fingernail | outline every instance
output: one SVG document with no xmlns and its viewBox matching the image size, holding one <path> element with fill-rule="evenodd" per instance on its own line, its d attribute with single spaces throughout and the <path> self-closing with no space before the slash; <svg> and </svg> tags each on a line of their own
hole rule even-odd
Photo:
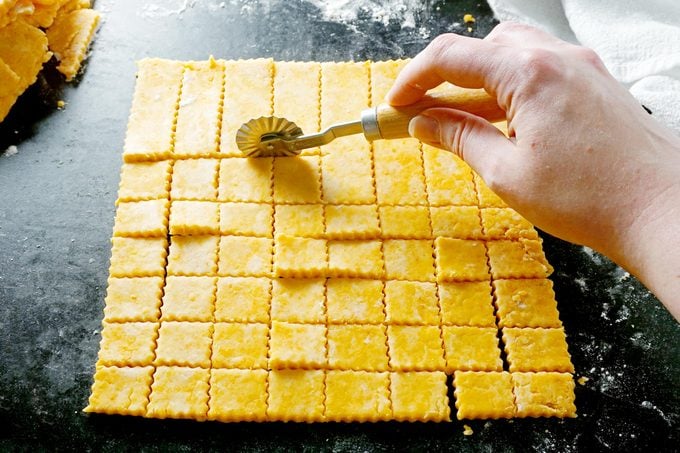
<svg viewBox="0 0 680 453">
<path fill-rule="evenodd" d="M 434 118 L 422 115 L 418 115 L 410 120 L 408 130 L 410 136 L 418 139 L 421 141 L 429 143 L 440 143 L 440 131 L 439 122 Z"/>
</svg>

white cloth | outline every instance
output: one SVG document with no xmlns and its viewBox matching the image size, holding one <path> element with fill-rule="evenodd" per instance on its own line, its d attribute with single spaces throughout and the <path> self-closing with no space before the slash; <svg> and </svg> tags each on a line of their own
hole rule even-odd
<svg viewBox="0 0 680 453">
<path fill-rule="evenodd" d="M 672 128 L 680 135 L 680 1 L 676 0 L 487 0 L 499 20 L 520 22 L 536 26 L 564 40 L 586 46 L 596 51 L 614 77 L 626 86 L 635 97 L 652 111 L 655 118 Z"/>
</svg>

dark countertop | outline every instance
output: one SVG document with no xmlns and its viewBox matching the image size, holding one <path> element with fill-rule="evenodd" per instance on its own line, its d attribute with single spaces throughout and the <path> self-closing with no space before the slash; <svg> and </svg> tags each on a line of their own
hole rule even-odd
<svg viewBox="0 0 680 453">
<path fill-rule="evenodd" d="M 148 56 L 182 59 L 273 57 L 278 60 L 310 60 L 383 59 L 414 56 L 433 36 L 450 30 L 483 37 L 494 26 L 488 6 L 472 1 L 429 1 L 401 0 L 393 3 L 391 15 L 379 14 L 375 0 L 353 0 L 342 10 L 318 9 L 318 1 L 250 0 L 158 1 L 150 2 L 99 0 L 96 6 L 105 16 L 85 72 L 75 84 L 65 85 L 52 67 L 45 70 L 36 85 L 25 94 L 0 129 L 0 427 L 0 450 L 43 448 L 113 450 L 182 450 L 197 449 L 377 451 L 404 449 L 478 451 L 677 451 L 680 439 L 680 326 L 638 282 L 606 259 L 583 247 L 571 245 L 545 235 L 545 250 L 556 271 L 553 278 L 577 376 L 586 376 L 591 380 L 576 389 L 579 418 L 571 420 L 552 419 L 468 422 L 475 434 L 465 438 L 462 423 L 292 424 L 226 424 L 89 415 L 80 412 L 87 402 L 98 349 L 123 140 L 134 84 L 135 60 Z M 356 19 L 338 19 L 336 12 L 352 13 L 358 3 L 368 6 Z M 463 13 L 472 13 L 478 19 L 471 34 L 462 22 Z M 58 98 L 67 102 L 64 111 L 55 109 Z M 9 145 L 17 145 L 17 154 L 3 152 Z M 394 5 L 409 6 L 403 15 Z"/>
</svg>

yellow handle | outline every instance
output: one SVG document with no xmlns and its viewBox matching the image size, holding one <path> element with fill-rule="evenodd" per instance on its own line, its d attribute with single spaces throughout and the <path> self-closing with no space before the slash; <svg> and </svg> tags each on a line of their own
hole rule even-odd
<svg viewBox="0 0 680 453">
<path fill-rule="evenodd" d="M 506 116 L 505 112 L 498 106 L 496 99 L 490 96 L 482 89 L 466 89 L 455 87 L 449 91 L 429 94 L 419 101 L 408 106 L 398 107 L 382 104 L 377 107 L 376 112 L 378 126 L 383 139 L 392 139 L 409 137 L 408 128 L 410 120 L 424 110 L 435 107 L 442 107 L 460 110 L 482 117 L 492 122 L 504 120 Z"/>
</svg>

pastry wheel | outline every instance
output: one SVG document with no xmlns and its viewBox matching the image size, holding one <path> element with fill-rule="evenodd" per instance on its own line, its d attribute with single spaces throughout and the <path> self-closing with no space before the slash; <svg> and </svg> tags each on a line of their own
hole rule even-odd
<svg viewBox="0 0 680 453">
<path fill-rule="evenodd" d="M 318 133 L 305 135 L 296 124 L 283 118 L 271 117 L 263 117 L 252 119 L 241 126 L 236 135 L 237 146 L 246 156 L 253 157 L 276 156 L 291 156 L 299 154 L 301 150 L 325 145 L 339 137 L 363 133 L 368 141 L 380 139 L 392 139 L 409 137 L 408 128 L 410 120 L 424 110 L 435 107 L 443 107 L 461 110 L 480 116 L 490 121 L 499 121 L 505 119 L 505 113 L 497 104 L 496 100 L 481 89 L 471 90 L 456 87 L 450 90 L 429 94 L 419 101 L 408 106 L 396 107 L 384 104 L 362 111 L 360 120 L 333 125 Z"/>
</svg>

